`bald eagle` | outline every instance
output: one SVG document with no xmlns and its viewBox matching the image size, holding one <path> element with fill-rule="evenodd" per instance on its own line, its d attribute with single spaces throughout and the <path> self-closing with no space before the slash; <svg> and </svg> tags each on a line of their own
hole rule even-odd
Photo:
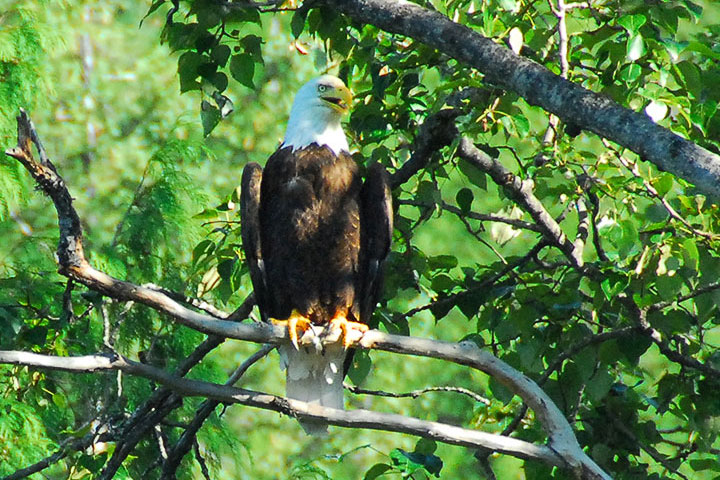
<svg viewBox="0 0 720 480">
<path fill-rule="evenodd" d="M 347 349 L 350 330 L 365 332 L 377 302 L 382 283 L 383 263 L 389 251 L 393 221 L 388 176 L 380 164 L 370 165 L 363 183 L 357 165 L 351 156 L 341 120 L 348 112 L 352 101 L 351 92 L 338 77 L 324 75 L 303 85 L 297 93 L 291 111 L 283 143 L 268 160 L 264 170 L 256 163 L 249 163 L 243 170 L 241 197 L 241 233 L 257 304 L 264 320 L 288 327 L 290 342 L 278 348 L 286 371 L 286 392 L 288 397 L 337 409 L 343 409 L 343 381 L 353 353 Z M 339 330 L 341 340 L 330 344 L 317 341 L 307 344 L 299 341 L 307 330 Z M 327 428 L 322 422 L 300 422 L 308 433 L 323 433 Z"/>
</svg>

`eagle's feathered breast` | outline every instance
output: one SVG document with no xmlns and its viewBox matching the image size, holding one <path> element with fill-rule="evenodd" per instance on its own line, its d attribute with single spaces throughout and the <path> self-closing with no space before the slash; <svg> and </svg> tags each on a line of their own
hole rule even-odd
<svg viewBox="0 0 720 480">
<path fill-rule="evenodd" d="M 294 308 L 317 325 L 326 323 L 339 313 L 357 321 L 360 309 L 355 294 L 361 289 L 359 266 L 361 245 L 360 218 L 360 194 L 362 185 L 357 166 L 350 155 L 344 152 L 337 155 L 327 147 L 314 144 L 301 149 L 283 148 L 271 155 L 266 166 L 261 185 L 260 220 L 260 239 L 268 283 L 274 291 L 283 293 L 268 298 L 267 313 L 272 318 L 287 318 Z"/>
</svg>

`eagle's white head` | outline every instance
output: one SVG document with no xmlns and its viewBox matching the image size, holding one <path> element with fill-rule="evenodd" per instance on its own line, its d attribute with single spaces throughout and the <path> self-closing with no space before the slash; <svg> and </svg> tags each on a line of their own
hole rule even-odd
<svg viewBox="0 0 720 480">
<path fill-rule="evenodd" d="M 292 147 L 294 151 L 314 143 L 321 145 L 327 145 L 336 155 L 343 151 L 349 152 L 349 146 L 344 132 L 341 125 L 342 116 L 348 112 L 352 101 L 352 94 L 343 81 L 332 75 L 323 75 L 308 82 L 300 88 L 295 97 L 283 142 L 283 147 Z"/>
</svg>

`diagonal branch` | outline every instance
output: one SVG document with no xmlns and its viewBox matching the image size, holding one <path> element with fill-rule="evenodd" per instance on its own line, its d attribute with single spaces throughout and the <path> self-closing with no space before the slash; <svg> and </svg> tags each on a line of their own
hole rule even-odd
<svg viewBox="0 0 720 480">
<path fill-rule="evenodd" d="M 469 218 L 475 220 L 502 223 L 513 226 L 518 229 L 524 229 L 541 233 L 541 228 L 535 224 L 521 220 L 499 215 L 487 214 L 471 211 L 466 212 L 455 206 L 442 201 L 438 203 L 441 208 L 461 218 Z M 435 205 L 430 204 L 411 199 L 401 199 L 396 201 L 397 204 L 434 209 Z"/>
<path fill-rule="evenodd" d="M 688 140 L 653 122 L 647 115 L 624 108 L 606 96 L 588 90 L 551 72 L 546 68 L 526 58 L 520 56 L 464 25 L 454 22 L 445 15 L 404 0 L 324 0 L 320 3 L 336 9 L 360 24 L 370 24 L 388 32 L 408 36 L 437 49 L 453 58 L 482 72 L 489 83 L 516 92 L 532 105 L 537 105 L 561 118 L 564 122 L 592 132 L 628 148 L 659 168 L 683 178 L 708 194 L 720 195 L 720 157 Z"/>
<path fill-rule="evenodd" d="M 175 478 L 175 473 L 183 458 L 190 450 L 196 442 L 196 435 L 198 431 L 210 415 L 221 402 L 215 399 L 207 399 L 199 406 L 193 419 L 168 454 L 163 464 L 162 477 L 170 479 Z M 225 384 L 231 386 L 238 381 L 241 376 L 255 363 L 264 357 L 274 349 L 275 345 L 264 345 L 262 348 L 250 357 L 238 367 Z"/>
<path fill-rule="evenodd" d="M 494 159 L 478 148 L 468 139 L 468 138 L 462 137 L 457 152 L 460 157 L 466 160 L 488 174 L 494 182 L 503 188 L 508 196 L 514 199 L 521 208 L 528 212 L 540 229 L 546 240 L 560 249 L 576 268 L 582 268 L 584 264 L 582 256 L 582 249 L 569 240 L 559 225 L 533 193 L 531 182 L 519 178 Z"/>
<path fill-rule="evenodd" d="M 391 186 L 394 189 L 406 182 L 417 172 L 427 167 L 431 160 L 434 153 L 451 144 L 458 132 L 455 126 L 455 119 L 462 113 L 456 109 L 446 109 L 429 116 L 425 122 L 420 127 L 413 148 L 413 155 L 398 170 L 393 173 L 390 180 Z"/>
</svg>

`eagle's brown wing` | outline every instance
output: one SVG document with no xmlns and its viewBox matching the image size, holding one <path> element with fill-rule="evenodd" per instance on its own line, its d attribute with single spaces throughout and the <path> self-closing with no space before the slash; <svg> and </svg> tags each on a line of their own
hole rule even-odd
<svg viewBox="0 0 720 480">
<path fill-rule="evenodd" d="M 361 274 L 360 317 L 362 322 L 374 328 L 377 326 L 371 319 L 375 307 L 380 299 L 383 283 L 383 272 L 384 262 L 390 250 L 393 228 L 393 220 L 392 199 L 390 191 L 388 173 L 380 163 L 374 163 L 368 169 L 367 176 L 361 191 Z"/>
<path fill-rule="evenodd" d="M 262 169 L 258 163 L 249 163 L 244 167 L 241 183 L 240 213 L 241 217 L 241 235 L 246 259 L 248 264 L 256 302 L 261 313 L 263 320 L 267 322 L 267 297 L 268 293 L 265 269 L 262 255 L 260 239 L 260 225 L 259 216 Z"/>
</svg>

